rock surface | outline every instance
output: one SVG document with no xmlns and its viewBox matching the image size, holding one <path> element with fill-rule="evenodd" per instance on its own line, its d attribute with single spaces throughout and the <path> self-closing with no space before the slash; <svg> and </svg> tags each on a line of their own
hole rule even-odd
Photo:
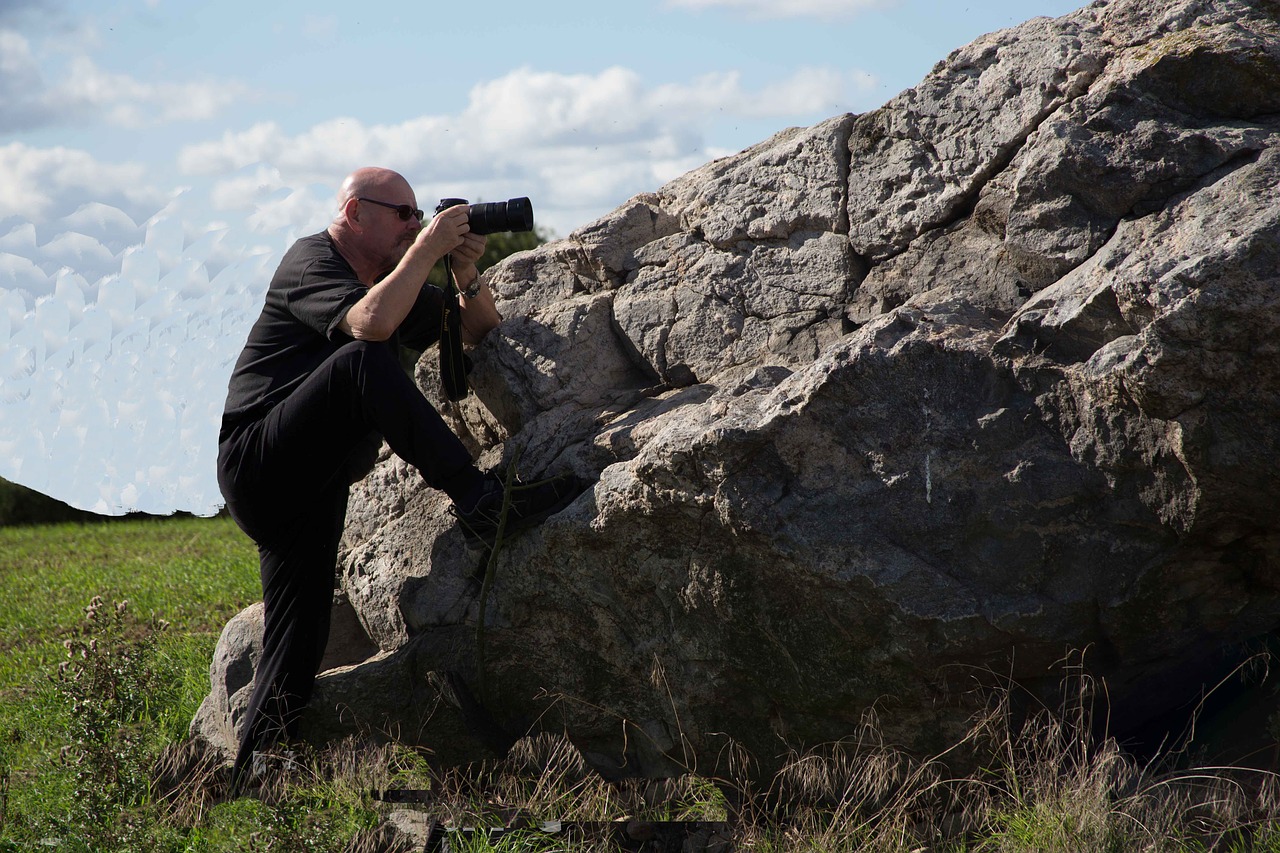
<svg viewBox="0 0 1280 853">
<path fill-rule="evenodd" d="M 1198 697 L 1280 624 L 1280 303 L 1280 5 L 1272 0 L 1114 0 L 984 37 L 941 61 L 922 83 L 873 112 L 786 131 L 737 155 L 710 163 L 555 243 L 507 260 L 489 276 L 507 320 L 475 353 L 474 395 L 452 406 L 439 396 L 432 351 L 418 365 L 418 380 L 486 466 L 516 464 L 525 478 L 572 470 L 595 484 L 567 510 L 488 556 L 465 543 L 437 493 L 389 455 L 352 493 L 341 584 L 376 655 L 324 674 L 309 723 L 316 738 L 364 727 L 435 748 L 443 762 L 482 758 L 524 732 L 563 729 L 600 771 L 619 775 L 722 770 L 736 743 L 767 773 L 792 749 L 848 735 L 874 706 L 892 741 L 924 752 L 952 745 L 973 709 L 973 678 L 990 671 L 1048 697 L 1058 688 L 1056 662 L 1075 649 L 1108 685 L 1113 727 L 1134 730 Z M 214 664 L 214 691 L 193 729 L 227 750 L 228 699 L 247 684 L 247 641 L 228 627 Z"/>
</svg>

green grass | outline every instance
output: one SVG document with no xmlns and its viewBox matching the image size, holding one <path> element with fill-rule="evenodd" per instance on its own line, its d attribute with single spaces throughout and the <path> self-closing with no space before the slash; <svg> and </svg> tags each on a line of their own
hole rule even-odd
<svg viewBox="0 0 1280 853">
<path fill-rule="evenodd" d="M 954 776 L 942 757 L 912 757 L 883 742 L 873 715 L 846 741 L 801 753 L 773 780 L 682 779 L 609 783 L 592 773 L 567 739 L 546 735 L 523 739 L 505 760 L 470 768 L 433 769 L 418 751 L 395 744 L 337 743 L 303 755 L 298 766 L 252 798 L 224 801 L 225 774 L 207 767 L 184 778 L 181 798 L 165 799 L 156 787 L 157 769 L 179 767 L 187 726 L 208 690 L 208 664 L 225 621 L 260 596 L 255 548 L 228 519 L 169 519 L 0 529 L 0 853 L 36 849 L 218 853 L 245 849 L 357 853 L 384 849 L 378 828 L 386 809 L 369 792 L 387 788 L 431 789 L 436 818 L 461 826 L 498 826 L 513 812 L 533 820 L 598 821 L 642 820 L 730 822 L 735 849 L 754 851 L 945 851 L 951 853 L 1010 851 L 1280 851 L 1280 777 L 1271 774 L 1139 764 L 1110 740 L 1091 736 L 1088 682 L 1078 666 L 1069 667 L 1063 682 L 1079 681 L 1080 694 L 1016 727 L 1010 723 L 1006 696 L 997 695 L 955 753 L 985 756 L 977 769 Z M 452 841 L 475 852 L 600 849 L 531 834 Z"/>
<path fill-rule="evenodd" d="M 117 600 L 130 599 L 136 611 L 158 611 L 179 630 L 219 630 L 227 613 L 259 596 L 256 551 L 251 541 L 227 518 L 179 518 L 44 526 L 0 528 L 0 648 L 23 644 L 32 635 L 77 625 L 84 605 L 95 595 Z"/>
<path fill-rule="evenodd" d="M 96 595 L 108 602 L 127 601 L 134 616 L 167 620 L 171 625 L 158 650 L 181 673 L 184 701 L 174 714 L 179 716 L 208 692 L 207 666 L 219 633 L 230 617 L 260 597 L 255 547 L 230 519 L 186 518 L 0 528 L 0 725 L 17 726 L 43 739 L 56 716 L 48 678 L 66 657 L 63 642 L 84 625 L 85 609 Z M 198 675 L 200 665 L 206 672 L 203 685 Z M 167 722 L 178 727 L 178 718 Z"/>
<path fill-rule="evenodd" d="M 208 667 L 220 630 L 231 616 L 260 597 L 255 547 L 229 519 L 184 518 L 0 528 L 0 742 L 0 785 L 5 786 L 0 817 L 0 849 L 17 849 L 73 810 L 78 784 L 64 757 L 75 720 L 54 677 L 69 655 L 64 644 L 85 633 L 87 608 L 96 595 L 109 605 L 128 600 L 129 634 L 148 638 L 148 667 L 165 676 L 163 691 L 150 698 L 146 725 L 152 747 L 182 739 L 196 709 L 208 691 Z M 171 623 L 167 629 L 155 631 L 160 619 Z"/>
</svg>

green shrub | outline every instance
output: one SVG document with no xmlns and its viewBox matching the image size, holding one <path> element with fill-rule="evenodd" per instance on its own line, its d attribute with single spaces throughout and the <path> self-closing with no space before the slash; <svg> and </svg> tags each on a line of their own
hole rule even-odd
<svg viewBox="0 0 1280 853">
<path fill-rule="evenodd" d="M 157 714 L 172 703 L 176 676 L 157 653 L 157 637 L 168 625 L 162 621 L 140 622 L 130 616 L 127 600 L 109 606 L 96 596 L 85 610 L 85 627 L 65 643 L 67 658 L 59 667 L 53 683 L 69 711 L 67 742 L 61 752 L 61 762 L 73 772 L 74 786 L 66 817 L 60 828 L 73 847 L 84 843 L 90 850 L 144 849 L 154 821 L 145 811 L 150 802 L 151 769 L 163 745 L 158 737 Z"/>
</svg>

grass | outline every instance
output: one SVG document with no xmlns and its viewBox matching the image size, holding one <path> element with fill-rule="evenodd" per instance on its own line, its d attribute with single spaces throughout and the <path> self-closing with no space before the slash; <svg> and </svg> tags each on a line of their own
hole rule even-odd
<svg viewBox="0 0 1280 853">
<path fill-rule="evenodd" d="M 1008 691 L 996 691 L 964 740 L 943 756 L 914 757 L 884 741 L 873 713 L 844 741 L 799 753 L 772 780 L 685 778 L 608 783 L 592 772 L 567 739 L 545 735 L 523 739 L 503 761 L 442 770 L 413 748 L 348 740 L 306 752 L 249 798 L 225 801 L 226 770 L 200 762 L 185 740 L 186 727 L 208 688 L 207 664 L 226 619 L 259 597 L 255 549 L 227 519 L 177 519 L 0 529 L 0 850 L 141 851 L 326 851 L 356 853 L 413 848 L 384 822 L 391 808 L 371 795 L 391 787 L 429 790 L 433 818 L 455 826 L 491 827 L 547 820 L 624 826 L 626 821 L 700 821 L 729 825 L 728 837 L 711 836 L 707 850 L 792 851 L 881 851 L 897 853 L 1004 853 L 1008 851 L 1212 851 L 1280 851 L 1280 786 L 1272 774 L 1228 768 L 1180 768 L 1172 755 L 1152 764 L 1135 761 L 1110 739 L 1091 736 L 1095 686 L 1078 663 L 1065 668 L 1063 702 L 1016 723 Z M 452 849 L 476 852 L 617 849 L 616 838 L 598 832 L 574 839 L 533 831 L 452 836 Z M 977 768 L 955 774 L 951 765 Z"/>
<path fill-rule="evenodd" d="M 134 613 L 161 615 L 182 635 L 217 635 L 230 616 L 260 596 L 255 547 L 229 519 L 184 518 L 0 528 L 0 699 L 17 687 L 37 667 L 60 663 L 64 634 L 80 626 L 84 609 L 96 594 L 109 601 L 130 600 Z"/>
<path fill-rule="evenodd" d="M 229 519 L 184 518 L 0 528 L 0 743 L 0 851 L 50 839 L 83 798 L 84 787 L 75 776 L 85 771 L 67 763 L 77 722 L 64 685 L 57 681 L 58 670 L 70 661 L 68 645 L 85 640 L 87 610 L 96 597 L 107 604 L 129 601 L 116 619 L 101 617 L 115 633 L 99 639 L 121 646 L 141 644 L 147 656 L 140 663 L 157 676 L 154 695 L 145 696 L 149 752 L 183 738 L 196 708 L 208 691 L 208 664 L 222 627 L 231 616 L 260 596 L 255 548 Z"/>
</svg>

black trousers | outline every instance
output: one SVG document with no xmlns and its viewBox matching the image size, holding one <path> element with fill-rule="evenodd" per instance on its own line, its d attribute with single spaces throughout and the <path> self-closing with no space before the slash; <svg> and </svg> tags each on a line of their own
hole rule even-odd
<svg viewBox="0 0 1280 853">
<path fill-rule="evenodd" d="M 231 516 L 258 546 L 264 605 L 264 638 L 233 772 L 233 789 L 241 783 L 256 749 L 297 736 L 300 717 L 310 699 L 328 637 L 338 549 L 345 520 L 349 484 L 368 467 L 360 459 L 381 433 L 395 453 L 418 469 L 429 486 L 442 489 L 456 500 L 476 488 L 482 477 L 468 451 L 401 368 L 396 356 L 386 344 L 353 342 L 341 347 L 289 396 L 260 419 L 232 426 L 221 438 L 218 461 L 219 484 Z"/>
</svg>

